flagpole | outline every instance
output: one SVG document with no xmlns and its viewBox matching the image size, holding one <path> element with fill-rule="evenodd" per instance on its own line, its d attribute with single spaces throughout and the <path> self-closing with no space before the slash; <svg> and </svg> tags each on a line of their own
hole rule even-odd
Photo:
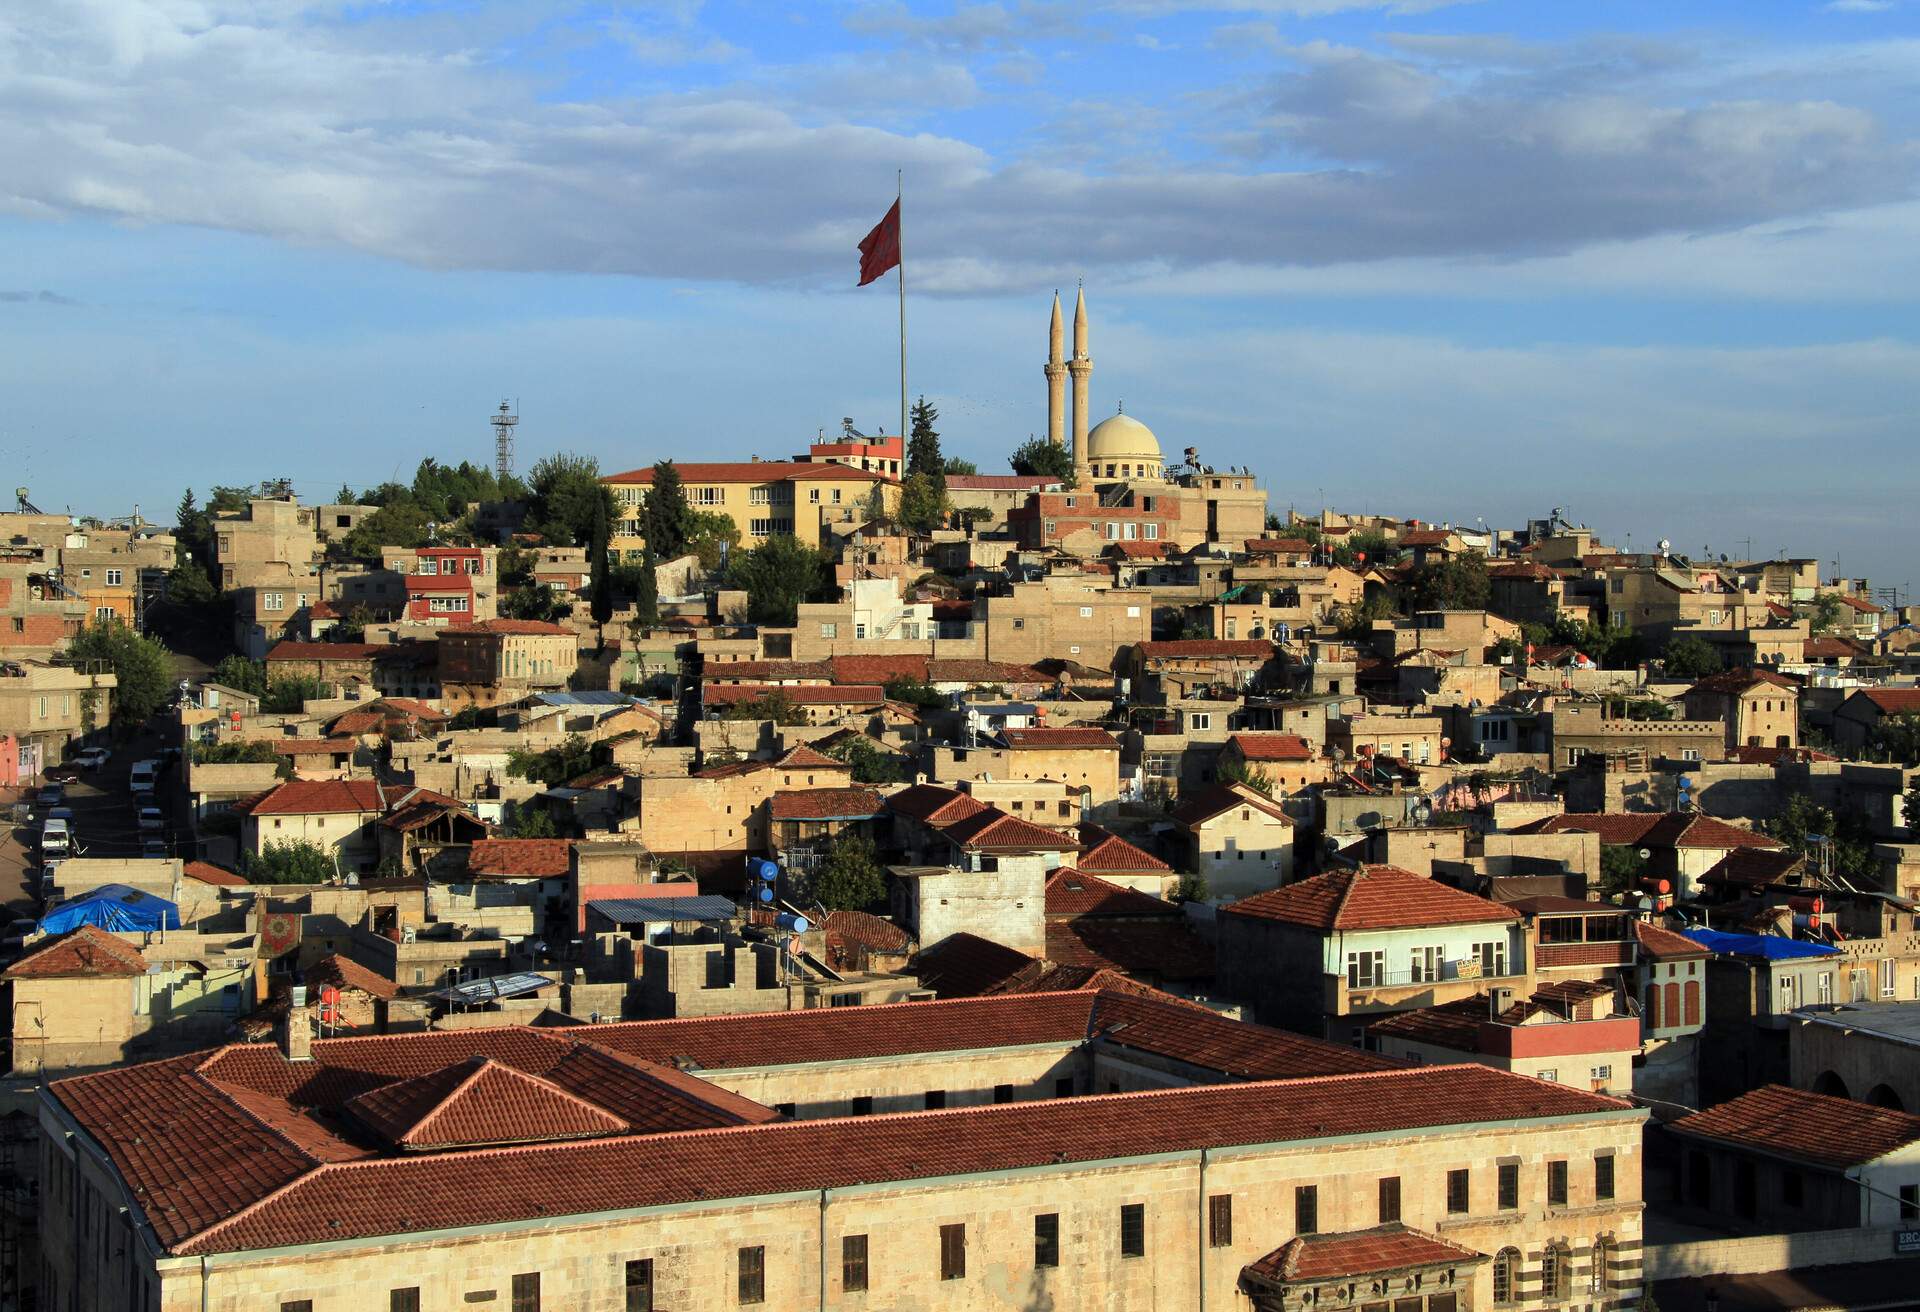
<svg viewBox="0 0 1920 1312">
<path fill-rule="evenodd" d="M 903 453 L 908 438 L 907 367 L 904 292 L 904 237 L 903 188 L 903 170 L 897 170 L 897 186 L 896 205 L 901 211 L 898 225 L 899 243 L 899 260 L 896 268 L 899 292 L 900 372 L 900 433 L 903 443 Z"/>
</svg>

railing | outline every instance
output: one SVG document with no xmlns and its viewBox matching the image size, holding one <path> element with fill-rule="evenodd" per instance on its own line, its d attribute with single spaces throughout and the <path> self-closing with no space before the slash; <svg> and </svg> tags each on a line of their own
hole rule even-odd
<svg viewBox="0 0 1920 1312">
<path fill-rule="evenodd" d="M 1443 961 L 1438 971 L 1407 969 L 1376 972 L 1356 983 L 1348 972 L 1342 971 L 1336 976 L 1347 991 L 1414 986 L 1432 984 L 1506 980 L 1524 977 L 1524 970 L 1501 974 L 1485 973 L 1476 959 Z"/>
</svg>

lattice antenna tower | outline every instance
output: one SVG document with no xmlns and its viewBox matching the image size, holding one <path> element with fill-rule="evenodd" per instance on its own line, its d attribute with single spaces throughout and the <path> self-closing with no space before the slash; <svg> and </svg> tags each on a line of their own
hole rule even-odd
<svg viewBox="0 0 1920 1312">
<path fill-rule="evenodd" d="M 495 459 L 497 480 L 503 483 L 512 475 L 514 431 L 519 421 L 515 408 L 504 399 L 490 421 L 495 431 Z"/>
</svg>

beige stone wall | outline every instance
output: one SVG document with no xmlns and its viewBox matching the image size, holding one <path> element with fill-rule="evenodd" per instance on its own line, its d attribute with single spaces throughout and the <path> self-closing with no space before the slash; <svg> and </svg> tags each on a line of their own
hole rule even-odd
<svg viewBox="0 0 1920 1312">
<path fill-rule="evenodd" d="M 1065 1043 L 1021 1048 L 915 1054 L 868 1059 L 697 1072 L 701 1078 L 774 1108 L 789 1104 L 798 1120 L 851 1115 L 851 1099 L 870 1096 L 874 1114 L 924 1109 L 928 1090 L 943 1091 L 948 1108 L 992 1104 L 996 1085 L 1011 1085 L 1015 1102 L 1057 1097 L 1056 1081 L 1073 1078 L 1078 1093 L 1090 1092 L 1082 1043 Z"/>
<path fill-rule="evenodd" d="M 623 1307 L 625 1262 L 652 1260 L 658 1306 L 690 1311 L 736 1308 L 738 1250 L 764 1246 L 767 1307 L 1102 1310 L 1233 1308 L 1240 1269 L 1293 1237 L 1295 1186 L 1316 1185 L 1322 1232 L 1364 1229 L 1378 1223 L 1378 1179 L 1400 1177 L 1404 1222 L 1487 1254 L 1509 1245 L 1521 1250 L 1521 1304 L 1537 1307 L 1539 1259 L 1547 1241 L 1565 1241 L 1572 1251 L 1575 1295 L 1587 1300 L 1588 1256 L 1596 1236 L 1616 1244 L 1613 1297 L 1630 1303 L 1640 1290 L 1639 1113 L 1557 1123 L 1236 1149 L 793 1195 L 743 1202 L 724 1200 L 586 1220 L 558 1219 L 510 1228 L 215 1259 L 203 1279 L 198 1262 L 168 1261 L 160 1272 L 163 1312 L 254 1312 L 294 1299 L 311 1299 L 316 1312 L 383 1307 L 396 1285 L 418 1285 L 422 1307 L 507 1306 L 514 1273 L 539 1272 L 543 1305 L 578 1312 L 612 1312 Z M 118 1257 L 85 1267 L 82 1308 L 120 1308 L 128 1273 Z M 869 1294 L 849 1293 L 841 1287 L 841 1239 L 853 1233 L 868 1236 Z M 1043 1212 L 1059 1216 L 1060 1266 L 1048 1269 L 1033 1264 L 1033 1217 Z M 1494 1162 L 1511 1158 L 1520 1163 L 1522 1208 L 1504 1215 L 1494 1208 Z M 940 1279 L 940 1226 L 966 1226 L 966 1274 L 961 1280 Z M 1145 1255 L 1126 1258 L 1119 1249 L 1119 1207 L 1129 1202 L 1145 1207 Z M 1216 1249 L 1205 1242 L 1208 1199 L 1221 1194 L 1232 1198 L 1232 1242 Z M 1545 1161 L 1566 1158 L 1573 1192 L 1564 1209 L 1543 1205 Z M 1446 1172 L 1456 1167 L 1472 1172 L 1471 1211 L 1463 1217 L 1446 1214 Z M 1619 1197 L 1602 1203 L 1591 1193 L 1596 1150 L 1614 1155 Z M 73 1270 L 69 1239 L 56 1223 L 45 1238 L 61 1273 Z M 1490 1272 L 1482 1264 L 1463 1306 L 1491 1306 Z M 153 1263 L 139 1244 L 129 1244 L 149 1270 Z"/>
<path fill-rule="evenodd" d="M 778 787 L 779 771 L 758 770 L 718 779 L 662 776 L 644 777 L 638 781 L 639 833 L 648 846 L 661 855 L 690 851 L 763 850 L 767 842 L 766 801 Z"/>
<path fill-rule="evenodd" d="M 116 1064 L 126 1060 L 126 1046 L 135 1031 L 134 1000 L 135 978 L 16 979 L 12 981 L 12 1074 L 22 1075 Z"/>
<path fill-rule="evenodd" d="M 1256 807 L 1249 806 L 1232 809 L 1203 823 L 1194 832 L 1196 870 L 1207 878 L 1210 901 L 1237 899 L 1290 882 L 1294 866 L 1293 826 Z"/>
<path fill-rule="evenodd" d="M 970 933 L 1039 957 L 1045 953 L 1044 902 L 1045 865 L 1040 857 L 1000 857 L 996 871 L 954 870 L 930 873 L 902 882 L 899 890 L 909 901 L 908 917 L 923 948 L 933 947 L 954 933 Z"/>
</svg>

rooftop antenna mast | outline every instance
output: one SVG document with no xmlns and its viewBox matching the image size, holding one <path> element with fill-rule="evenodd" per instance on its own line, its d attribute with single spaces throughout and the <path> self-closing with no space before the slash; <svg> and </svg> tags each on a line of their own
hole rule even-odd
<svg viewBox="0 0 1920 1312">
<path fill-rule="evenodd" d="M 518 423 L 517 413 L 507 400 L 503 400 L 490 421 L 495 431 L 495 463 L 497 480 L 503 484 L 512 476 L 514 430 Z"/>
</svg>

